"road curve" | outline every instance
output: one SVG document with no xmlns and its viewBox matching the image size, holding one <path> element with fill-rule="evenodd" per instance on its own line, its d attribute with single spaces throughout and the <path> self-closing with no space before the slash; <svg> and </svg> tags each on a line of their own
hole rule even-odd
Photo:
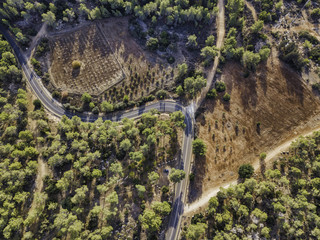
<svg viewBox="0 0 320 240">
<path fill-rule="evenodd" d="M 144 105 L 128 111 L 123 111 L 115 112 L 111 114 L 102 116 L 103 120 L 119 121 L 125 118 L 139 118 L 142 114 L 151 110 L 152 109 L 156 109 L 161 112 L 167 112 L 169 113 L 177 111 L 181 111 L 185 116 L 185 121 L 186 127 L 184 131 L 183 144 L 181 152 L 181 159 L 179 168 L 184 170 L 186 173 L 186 178 L 175 186 L 175 192 L 172 204 L 172 209 L 169 220 L 169 224 L 165 239 L 168 240 L 174 240 L 179 237 L 181 219 L 183 214 L 186 196 L 188 179 L 192 157 L 192 144 L 194 128 L 194 113 L 191 107 L 184 107 L 179 102 L 175 101 L 164 100 Z M 59 102 L 52 98 L 51 94 L 48 91 L 43 85 L 39 77 L 29 66 L 27 60 L 14 40 L 5 28 L 4 26 L 0 25 L 0 31 L 10 44 L 14 51 L 16 57 L 27 79 L 27 83 L 33 92 L 42 103 L 47 110 L 55 116 L 60 118 L 65 115 L 70 118 L 74 116 L 80 117 L 82 121 L 88 122 L 92 122 L 98 119 L 100 116 L 90 113 L 83 113 L 75 114 L 63 108 L 63 107 Z"/>
</svg>

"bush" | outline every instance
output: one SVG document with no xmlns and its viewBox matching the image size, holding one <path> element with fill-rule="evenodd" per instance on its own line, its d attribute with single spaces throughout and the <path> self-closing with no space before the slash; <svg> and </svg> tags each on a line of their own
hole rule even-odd
<svg viewBox="0 0 320 240">
<path fill-rule="evenodd" d="M 74 60 L 72 63 L 72 68 L 75 70 L 80 68 L 81 66 L 81 62 L 77 60 Z"/>
<path fill-rule="evenodd" d="M 226 86 L 224 82 L 219 82 L 221 81 L 217 82 L 216 81 L 215 87 L 218 93 L 219 92 L 224 92 L 226 90 Z"/>
<path fill-rule="evenodd" d="M 204 141 L 200 139 L 196 139 L 192 142 L 193 152 L 196 156 L 205 156 L 207 148 L 204 142 L 202 142 Z"/>
<path fill-rule="evenodd" d="M 166 98 L 167 96 L 167 91 L 160 89 L 162 90 L 160 90 L 156 93 L 156 97 L 160 100 L 162 100 Z"/>
<path fill-rule="evenodd" d="M 211 89 L 207 94 L 207 98 L 211 99 L 215 99 L 217 97 L 217 93 L 216 89 Z"/>
<path fill-rule="evenodd" d="M 226 93 L 225 94 L 223 97 L 223 100 L 227 102 L 229 102 L 231 97 L 230 94 Z"/>
<path fill-rule="evenodd" d="M 167 61 L 169 64 L 173 64 L 175 62 L 175 58 L 173 56 L 169 56 L 167 59 Z"/>
<path fill-rule="evenodd" d="M 250 164 L 244 164 L 240 166 L 238 172 L 240 180 L 241 179 L 251 178 L 254 172 L 254 169 L 252 165 Z"/>
<path fill-rule="evenodd" d="M 35 110 L 40 109 L 42 105 L 41 101 L 39 99 L 35 99 L 33 102 L 33 103 Z"/>
<path fill-rule="evenodd" d="M 146 46 L 149 50 L 154 51 L 158 49 L 159 43 L 158 39 L 156 38 L 151 37 L 146 43 Z"/>
</svg>

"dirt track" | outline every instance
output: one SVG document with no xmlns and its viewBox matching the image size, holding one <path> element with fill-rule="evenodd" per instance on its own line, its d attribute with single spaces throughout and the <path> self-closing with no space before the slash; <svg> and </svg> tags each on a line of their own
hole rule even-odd
<svg viewBox="0 0 320 240">
<path fill-rule="evenodd" d="M 207 206 L 209 201 L 211 197 L 215 196 L 219 192 L 221 187 L 223 188 L 227 188 L 232 185 L 237 184 L 237 180 L 233 180 L 231 181 L 226 183 L 218 187 L 216 187 L 212 189 L 208 192 L 203 194 L 203 196 L 199 199 L 191 204 L 187 206 L 184 213 L 187 215 L 193 212 L 197 212 L 198 210 Z M 314 131 L 320 131 L 319 127 L 316 128 L 308 132 L 288 140 L 269 152 L 267 152 L 267 156 L 265 160 L 266 165 L 267 164 L 271 162 L 277 157 L 280 153 L 288 150 L 292 142 L 297 139 L 301 136 L 307 136 L 311 135 Z M 253 163 L 253 165 L 256 172 L 260 167 L 259 159 L 257 158 Z"/>
<path fill-rule="evenodd" d="M 315 130 L 319 125 L 320 101 L 312 92 L 297 73 L 284 63 L 279 62 L 276 50 L 272 48 L 272 53 L 267 63 L 261 63 L 256 72 L 245 78 L 242 67 L 237 63 L 229 63 L 225 66 L 221 79 L 227 84 L 227 91 L 231 96 L 231 103 L 226 103 L 221 99 L 224 93 L 220 93 L 217 100 L 207 100 L 204 104 L 204 112 L 197 117 L 197 136 L 204 140 L 207 146 L 207 153 L 205 158 L 198 159 L 193 170 L 195 174 L 195 180 L 190 186 L 190 191 L 189 203 L 195 202 L 212 192 L 216 191 L 220 186 L 224 186 L 236 180 L 239 166 L 244 163 L 254 163 L 261 152 L 268 152 L 271 156 L 277 152 L 277 147 L 289 142 L 298 135 Z"/>
</svg>

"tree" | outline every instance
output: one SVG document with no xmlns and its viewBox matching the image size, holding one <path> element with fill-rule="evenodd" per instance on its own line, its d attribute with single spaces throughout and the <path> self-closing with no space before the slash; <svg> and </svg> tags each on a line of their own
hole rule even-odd
<svg viewBox="0 0 320 240">
<path fill-rule="evenodd" d="M 181 111 L 178 111 L 171 113 L 170 117 L 170 121 L 177 127 L 183 128 L 182 129 L 186 127 L 186 124 L 184 123 L 185 119 L 185 117 Z"/>
<path fill-rule="evenodd" d="M 40 109 L 42 105 L 41 101 L 39 99 L 35 99 L 33 102 L 33 103 L 35 110 Z"/>
<path fill-rule="evenodd" d="M 250 164 L 244 164 L 240 166 L 238 172 L 239 178 L 242 179 L 251 178 L 254 172 L 254 169 L 252 165 Z"/>
<path fill-rule="evenodd" d="M 55 14 L 51 11 L 46 12 L 48 13 L 43 13 L 42 16 L 42 21 L 46 23 L 50 26 L 54 26 L 55 22 L 56 22 L 56 18 Z"/>
<path fill-rule="evenodd" d="M 193 97 L 197 95 L 203 87 L 205 87 L 207 83 L 207 80 L 202 76 L 199 75 L 195 77 L 189 77 L 184 80 L 184 87 L 185 91 L 189 93 L 189 95 Z"/>
<path fill-rule="evenodd" d="M 188 38 L 186 45 L 189 49 L 193 49 L 197 48 L 198 45 L 197 40 L 197 36 L 193 34 L 194 35 L 189 35 Z"/>
<path fill-rule="evenodd" d="M 146 43 L 146 47 L 150 50 L 154 51 L 158 49 L 159 43 L 158 39 L 156 38 L 151 37 L 151 39 L 150 37 Z"/>
<path fill-rule="evenodd" d="M 184 93 L 184 91 L 181 85 L 179 85 L 176 89 L 176 93 L 178 96 L 182 96 Z"/>
<path fill-rule="evenodd" d="M 206 152 L 206 146 L 204 142 L 202 142 L 204 141 L 200 139 L 196 139 L 192 142 L 193 152 L 196 156 L 205 156 Z"/>
<path fill-rule="evenodd" d="M 208 36 L 208 37 L 205 42 L 206 46 L 213 47 L 214 45 L 215 37 L 212 35 Z"/>
<path fill-rule="evenodd" d="M 114 108 L 113 104 L 110 103 L 106 101 L 104 101 L 102 102 L 100 108 L 101 106 L 101 111 L 106 113 L 111 112 L 112 112 Z"/>
<path fill-rule="evenodd" d="M 182 63 L 184 64 L 181 64 L 177 66 L 178 70 L 178 76 L 179 78 L 183 78 L 187 75 L 188 71 L 188 65 L 186 63 Z"/>
<path fill-rule="evenodd" d="M 139 216 L 139 221 L 141 222 L 142 228 L 151 232 L 155 232 L 159 230 L 162 223 L 161 217 L 156 214 L 152 209 L 145 209 L 142 215 Z"/>
<path fill-rule="evenodd" d="M 229 102 L 231 97 L 230 94 L 226 93 L 225 93 L 223 97 L 223 100 L 227 102 Z"/>
<path fill-rule="evenodd" d="M 259 54 L 260 53 L 254 53 L 250 51 L 245 51 L 242 57 L 242 62 L 243 66 L 249 70 L 250 70 L 254 71 L 259 62 L 260 62 L 261 58 Z"/>
<path fill-rule="evenodd" d="M 171 208 L 169 203 L 165 201 L 163 202 L 159 202 L 157 201 L 152 203 L 152 208 L 154 211 L 156 213 L 162 216 L 168 216 L 170 213 L 171 212 Z"/>
<path fill-rule="evenodd" d="M 204 236 L 207 226 L 207 224 L 198 222 L 197 224 L 193 224 L 189 225 L 186 234 L 186 238 L 192 240 L 196 240 L 205 238 L 204 237 Z"/>
<path fill-rule="evenodd" d="M 177 183 L 184 179 L 185 177 L 185 172 L 183 170 L 172 168 L 170 172 L 169 177 L 170 181 L 174 182 L 172 183 Z"/>
<path fill-rule="evenodd" d="M 270 54 L 270 49 L 268 48 L 264 48 L 260 49 L 259 53 L 261 60 L 262 61 L 266 61 L 268 58 Z"/>
<path fill-rule="evenodd" d="M 201 55 L 206 62 L 208 63 L 212 62 L 217 55 L 218 55 L 218 51 L 216 47 L 213 47 L 207 46 L 201 49 Z"/>
<path fill-rule="evenodd" d="M 146 190 L 145 186 L 141 185 L 137 185 L 134 187 L 136 187 L 138 194 L 138 195 L 140 198 L 144 198 L 144 193 L 145 195 Z"/>
<path fill-rule="evenodd" d="M 92 98 L 90 94 L 86 92 L 82 95 L 81 99 L 83 103 L 88 103 L 86 104 L 90 103 Z"/>
<path fill-rule="evenodd" d="M 251 27 L 251 31 L 255 34 L 259 33 L 263 28 L 264 24 L 265 23 L 261 20 L 259 20 L 255 22 Z"/>
<path fill-rule="evenodd" d="M 215 87 L 218 93 L 219 92 L 224 92 L 226 90 L 226 86 L 224 82 L 219 81 L 215 83 Z"/>
<path fill-rule="evenodd" d="M 157 172 L 153 171 L 154 172 L 150 172 L 148 175 L 148 178 L 150 182 L 150 184 L 154 185 L 158 180 L 159 178 L 159 174 Z"/>
<path fill-rule="evenodd" d="M 217 97 L 217 93 L 216 89 L 211 89 L 207 94 L 207 98 L 211 99 L 215 99 Z"/>
</svg>

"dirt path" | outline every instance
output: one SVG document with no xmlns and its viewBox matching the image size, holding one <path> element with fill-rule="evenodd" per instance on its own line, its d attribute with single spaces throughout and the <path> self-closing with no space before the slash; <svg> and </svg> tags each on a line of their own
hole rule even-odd
<svg viewBox="0 0 320 240">
<path fill-rule="evenodd" d="M 216 46 L 219 50 L 222 48 L 224 42 L 225 32 L 225 11 L 224 0 L 219 0 L 218 3 L 219 12 L 217 18 L 217 39 Z M 208 72 L 207 77 L 207 83 L 206 87 L 202 90 L 200 95 L 196 100 L 194 104 L 194 110 L 196 111 L 204 100 L 206 96 L 212 85 L 217 68 L 219 63 L 219 59 L 221 54 L 221 52 L 219 51 L 217 56 L 215 57 L 212 69 Z"/>
<path fill-rule="evenodd" d="M 37 44 L 39 40 L 40 39 L 46 35 L 47 33 L 47 24 L 45 23 L 43 23 L 39 31 L 35 37 L 33 38 L 31 43 L 28 49 L 25 54 L 25 55 L 27 58 L 27 59 L 31 57 L 33 51 Z"/>
<path fill-rule="evenodd" d="M 43 179 L 47 174 L 48 176 L 48 169 L 46 164 L 43 160 L 41 156 L 40 156 L 38 160 L 38 172 L 35 184 L 36 184 L 35 191 L 36 192 L 41 192 L 43 189 Z"/>
<path fill-rule="evenodd" d="M 195 202 L 187 206 L 186 207 L 184 213 L 186 215 L 198 210 L 204 207 L 206 207 L 211 197 L 216 196 L 222 186 L 222 188 L 227 188 L 233 185 L 237 184 L 237 179 L 230 181 L 218 187 L 211 189 L 210 192 L 207 192 L 201 195 L 203 196 Z M 280 153 L 288 150 L 290 146 L 293 141 L 299 138 L 299 136 L 303 136 L 305 137 L 310 135 L 315 131 L 319 131 L 320 127 L 317 127 L 317 128 L 290 139 L 286 141 L 276 148 L 268 152 L 267 153 L 267 157 L 265 160 L 266 164 L 272 160 L 280 154 Z M 253 166 L 256 172 L 260 167 L 260 161 L 258 158 L 253 164 Z"/>
<path fill-rule="evenodd" d="M 245 1 L 245 3 L 247 7 L 252 13 L 252 14 L 254 21 L 257 21 L 258 19 L 257 14 L 255 9 L 251 3 L 247 1 Z"/>
</svg>

